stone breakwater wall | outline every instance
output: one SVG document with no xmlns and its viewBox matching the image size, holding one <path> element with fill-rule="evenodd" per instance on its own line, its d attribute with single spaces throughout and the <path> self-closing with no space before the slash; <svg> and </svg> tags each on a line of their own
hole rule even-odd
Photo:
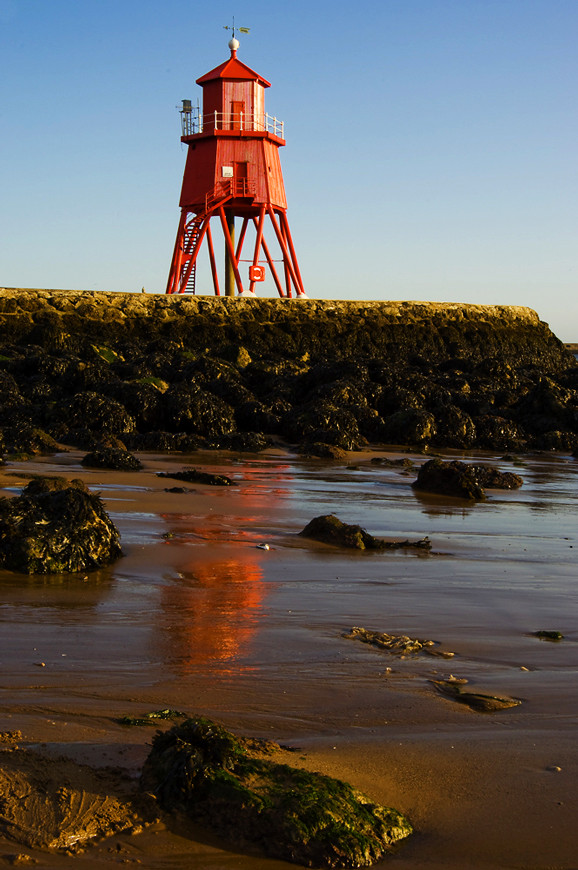
<svg viewBox="0 0 578 870">
<path fill-rule="evenodd" d="M 548 449 L 565 451 L 578 449 L 578 368 L 575 358 L 529 308 L 416 302 L 370 302 L 192 297 L 117 293 L 0 289 L 0 452 L 13 455 L 54 449 L 55 441 L 89 449 L 178 450 L 188 452 L 201 448 L 257 451 L 278 439 L 310 455 L 331 456 L 372 443 L 506 450 Z"/>
<path fill-rule="evenodd" d="M 67 340 L 73 345 L 95 342 L 148 343 L 162 339 L 186 345 L 188 349 L 218 355 L 243 346 L 251 356 L 319 360 L 382 358 L 402 365 L 419 356 L 433 363 L 462 356 L 473 361 L 497 357 L 502 362 L 540 366 L 545 373 L 569 365 L 568 351 L 532 309 L 519 306 L 485 306 L 453 303 L 258 299 L 176 296 L 89 291 L 55 291 L 36 289 L 0 288 L 0 341 L 52 346 Z"/>
</svg>

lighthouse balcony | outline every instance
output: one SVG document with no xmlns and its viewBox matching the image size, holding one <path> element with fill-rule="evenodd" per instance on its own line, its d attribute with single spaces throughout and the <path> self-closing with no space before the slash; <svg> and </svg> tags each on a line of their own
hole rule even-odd
<svg viewBox="0 0 578 870">
<path fill-rule="evenodd" d="M 201 133 L 222 131 L 269 133 L 280 139 L 284 139 L 284 122 L 267 113 L 253 114 L 241 112 L 214 112 L 203 115 L 198 108 L 194 108 L 186 105 L 187 101 L 183 101 L 183 107 L 180 111 L 181 115 L 182 136 L 187 137 Z"/>
</svg>

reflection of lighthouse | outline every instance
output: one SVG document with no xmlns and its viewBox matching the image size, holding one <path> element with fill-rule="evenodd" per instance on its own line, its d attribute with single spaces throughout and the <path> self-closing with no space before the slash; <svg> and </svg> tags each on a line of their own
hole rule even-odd
<svg viewBox="0 0 578 870">
<path fill-rule="evenodd" d="M 213 664 L 220 664 L 220 670 L 229 670 L 235 661 L 244 655 L 255 632 L 265 590 L 262 570 L 253 553 L 242 548 L 235 548 L 234 554 L 215 559 L 197 552 L 189 568 L 180 572 L 180 578 L 163 589 L 161 600 L 163 615 L 170 627 L 164 638 L 170 644 L 166 656 L 173 670 L 181 674 L 193 673 L 197 668 Z"/>
</svg>

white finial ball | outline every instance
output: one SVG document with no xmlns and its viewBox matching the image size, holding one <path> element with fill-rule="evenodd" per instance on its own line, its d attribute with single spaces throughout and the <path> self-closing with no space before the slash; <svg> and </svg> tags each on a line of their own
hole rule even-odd
<svg viewBox="0 0 578 870">
<path fill-rule="evenodd" d="M 239 41 L 235 38 L 234 37 L 229 41 L 228 46 L 231 51 L 237 51 L 240 45 Z"/>
</svg>

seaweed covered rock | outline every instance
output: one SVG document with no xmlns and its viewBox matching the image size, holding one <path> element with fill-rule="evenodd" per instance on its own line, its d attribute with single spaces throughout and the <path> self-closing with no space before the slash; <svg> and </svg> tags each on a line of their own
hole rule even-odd
<svg viewBox="0 0 578 870">
<path fill-rule="evenodd" d="M 522 485 L 522 479 L 516 474 L 509 472 L 502 472 L 490 466 L 472 465 L 457 460 L 447 461 L 435 458 L 425 463 L 419 470 L 417 479 L 412 485 L 414 489 L 424 491 L 442 494 L 470 500 L 485 500 L 486 496 L 484 487 L 509 489 L 518 487 Z"/>
<path fill-rule="evenodd" d="M 293 418 L 288 420 L 290 435 L 297 440 L 308 442 L 321 442 L 334 445 L 346 450 L 355 450 L 367 443 L 361 433 L 355 416 L 349 408 L 336 406 L 324 400 L 308 405 Z"/>
<path fill-rule="evenodd" d="M 424 443 L 432 440 L 435 436 L 437 431 L 435 417 L 427 411 L 419 409 L 408 409 L 395 412 L 384 421 L 384 434 L 385 440 L 394 443 Z"/>
<path fill-rule="evenodd" d="M 513 421 L 501 416 L 493 414 L 482 414 L 475 419 L 476 432 L 476 447 L 499 450 L 513 450 L 522 448 L 526 445 L 527 439 L 525 431 Z"/>
<path fill-rule="evenodd" d="M 398 655 L 402 658 L 421 653 L 431 656 L 446 658 L 451 658 L 456 654 L 450 651 L 440 650 L 438 642 L 428 639 L 412 638 L 406 635 L 394 635 L 384 632 L 378 632 L 360 627 L 354 626 L 349 633 L 344 633 L 343 637 L 349 639 L 356 639 L 364 643 L 375 646 L 392 654 Z"/>
<path fill-rule="evenodd" d="M 135 431 L 135 423 L 134 419 L 119 402 L 92 391 L 76 393 L 68 405 L 62 405 L 56 412 L 56 419 L 70 430 L 79 429 L 87 427 L 92 431 L 120 435 Z"/>
<path fill-rule="evenodd" d="M 238 846 L 255 845 L 270 856 L 312 867 L 354 867 L 369 866 L 384 856 L 394 843 L 408 836 L 412 831 L 410 823 L 396 810 L 375 804 L 344 782 L 273 761 L 263 755 L 271 752 L 271 745 L 240 738 L 210 720 L 199 717 L 190 719 L 166 732 L 158 733 L 143 769 L 141 784 L 144 789 L 155 794 L 165 811 L 185 812 L 193 821 L 208 826 Z"/>
<path fill-rule="evenodd" d="M 5 450 L 9 453 L 42 454 L 49 454 L 57 452 L 60 448 L 56 441 L 47 433 L 40 429 L 32 426 L 20 426 L 18 427 L 8 427 L 3 431 Z"/>
<path fill-rule="evenodd" d="M 347 456 L 347 451 L 334 445 L 316 441 L 318 442 L 307 442 L 299 446 L 299 453 L 306 457 L 311 457 L 338 460 L 344 460 Z"/>
<path fill-rule="evenodd" d="M 125 470 L 132 471 L 141 469 L 141 464 L 140 460 L 128 451 L 117 448 L 101 446 L 101 447 L 89 453 L 81 460 L 81 464 L 86 467 L 119 470 Z"/>
<path fill-rule="evenodd" d="M 217 440 L 220 449 L 243 452 L 260 452 L 264 450 L 273 443 L 271 438 L 260 432 L 235 432 L 229 435 L 223 436 Z"/>
<path fill-rule="evenodd" d="M 475 474 L 478 481 L 482 487 L 493 489 L 515 489 L 521 487 L 523 483 L 523 479 L 518 474 L 511 472 L 503 472 L 493 466 L 479 465 L 472 465 L 471 467 Z"/>
<path fill-rule="evenodd" d="M 408 548 L 431 549 L 431 543 L 427 537 L 413 542 L 407 540 L 390 542 L 373 536 L 358 525 L 344 523 L 332 514 L 317 517 L 310 521 L 306 527 L 299 533 L 301 536 L 325 543 L 362 550 L 370 549 L 375 550 Z"/>
<path fill-rule="evenodd" d="M 205 439 L 199 436 L 183 433 L 173 433 L 162 431 L 151 431 L 153 432 L 137 433 L 132 435 L 125 439 L 127 446 L 133 450 L 161 452 L 192 452 L 207 446 Z"/>
<path fill-rule="evenodd" d="M 435 458 L 425 463 L 419 470 L 417 479 L 412 485 L 415 490 L 437 493 L 470 500 L 485 500 L 485 493 L 477 478 L 471 466 L 457 460 L 448 462 Z"/>
<path fill-rule="evenodd" d="M 28 574 L 45 574 L 70 573 L 98 568 L 109 564 L 121 555 L 119 532 L 107 514 L 98 495 L 91 494 L 82 481 L 59 478 L 34 478 L 17 498 L 0 498 L 0 567 Z"/>
<path fill-rule="evenodd" d="M 187 386 L 183 384 L 169 388 L 162 397 L 162 413 L 165 424 L 170 430 L 214 437 L 229 434 L 235 430 L 235 422 L 233 408 L 219 397 L 200 388 L 195 385 Z"/>
<path fill-rule="evenodd" d="M 180 472 L 158 472 L 157 476 L 163 478 L 169 478 L 183 481 L 215 486 L 230 486 L 237 485 L 235 481 L 225 475 L 214 474 L 207 472 L 203 472 L 196 469 L 186 469 Z"/>
<path fill-rule="evenodd" d="M 369 442 L 499 450 L 543 449 L 570 452 L 578 447 L 578 368 L 574 358 L 530 309 L 431 303 L 309 301 L 306 306 L 263 298 L 248 307 L 224 298 L 168 298 L 153 294 L 5 290 L 0 291 L 0 415 L 2 427 L 42 429 L 60 442 L 73 443 L 84 428 L 99 439 L 108 434 L 132 439 L 128 449 L 195 450 L 181 439 L 197 439 L 197 446 L 220 450 L 236 432 L 261 433 L 306 446 L 318 442 L 353 451 Z"/>
</svg>

